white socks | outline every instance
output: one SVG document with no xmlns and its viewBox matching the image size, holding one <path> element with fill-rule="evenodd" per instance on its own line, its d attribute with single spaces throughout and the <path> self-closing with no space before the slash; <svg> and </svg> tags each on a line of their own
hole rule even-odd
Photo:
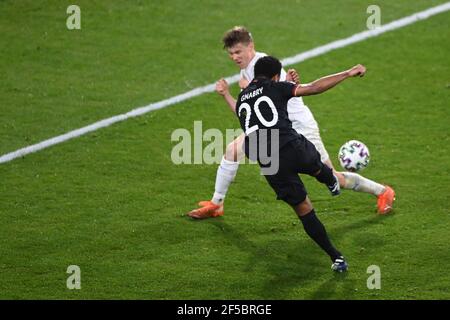
<svg viewBox="0 0 450 320">
<path fill-rule="evenodd" d="M 384 192 L 385 188 L 384 186 L 366 178 L 358 174 L 349 172 L 342 172 L 345 179 L 345 184 L 344 189 L 351 189 L 358 192 L 363 192 L 372 194 L 377 196 Z"/>
<path fill-rule="evenodd" d="M 229 187 L 234 180 L 239 166 L 239 162 L 229 161 L 223 157 L 220 165 L 217 171 L 216 177 L 215 188 L 215 192 L 213 196 L 212 202 L 215 204 L 221 204 L 224 199 Z"/>
<path fill-rule="evenodd" d="M 239 162 L 236 162 L 227 160 L 223 157 L 220 165 L 217 170 L 215 186 L 215 191 L 212 200 L 213 204 L 222 204 L 223 202 L 229 187 L 234 180 L 238 170 Z M 345 184 L 344 189 L 351 189 L 355 191 L 369 193 L 377 196 L 381 194 L 385 191 L 385 187 L 382 185 L 364 177 L 356 173 L 348 172 L 342 172 L 345 179 Z"/>
</svg>

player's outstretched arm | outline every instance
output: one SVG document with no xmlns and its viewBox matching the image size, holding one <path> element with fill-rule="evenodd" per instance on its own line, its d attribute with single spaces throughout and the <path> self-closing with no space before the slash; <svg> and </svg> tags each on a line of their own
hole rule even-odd
<svg viewBox="0 0 450 320">
<path fill-rule="evenodd" d="M 223 78 L 216 82 L 216 92 L 223 97 L 232 111 L 233 112 L 235 112 L 236 102 L 236 101 L 230 93 L 229 90 L 228 84 L 225 79 L 224 80 Z"/>
<path fill-rule="evenodd" d="M 303 96 L 319 94 L 328 90 L 332 88 L 341 82 L 350 77 L 360 76 L 361 77 L 365 75 L 366 69 L 363 65 L 359 64 L 348 70 L 335 74 L 324 77 L 307 84 L 300 85 L 296 88 L 295 95 L 298 96 Z"/>
</svg>

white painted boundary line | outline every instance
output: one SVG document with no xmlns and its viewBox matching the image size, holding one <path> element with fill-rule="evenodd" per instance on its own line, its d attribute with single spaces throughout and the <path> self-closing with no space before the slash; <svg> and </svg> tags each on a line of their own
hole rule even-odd
<svg viewBox="0 0 450 320">
<path fill-rule="evenodd" d="M 24 148 L 15 151 L 1 156 L 0 163 L 5 163 L 26 155 L 49 147 L 80 136 L 99 129 L 127 119 L 145 114 L 149 112 L 169 106 L 215 90 L 215 84 L 210 84 L 205 86 L 197 88 L 187 92 L 162 101 L 150 104 L 146 106 L 134 109 L 129 112 L 102 120 L 89 125 Z M 450 2 L 422 11 L 392 22 L 373 30 L 369 30 L 358 33 L 344 39 L 334 41 L 330 43 L 282 60 L 283 65 L 287 66 L 301 62 L 326 53 L 364 40 L 414 23 L 431 17 L 437 14 L 450 10 Z M 239 74 L 226 78 L 230 84 L 235 83 L 239 80 Z"/>
</svg>

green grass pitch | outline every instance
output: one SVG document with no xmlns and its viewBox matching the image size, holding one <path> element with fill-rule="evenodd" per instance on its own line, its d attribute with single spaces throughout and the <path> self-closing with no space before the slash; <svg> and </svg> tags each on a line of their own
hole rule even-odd
<svg viewBox="0 0 450 320">
<path fill-rule="evenodd" d="M 224 217 L 192 222 L 184 214 L 212 195 L 217 165 L 174 165 L 171 161 L 171 133 L 179 127 L 193 131 L 193 121 L 203 120 L 203 128 L 238 128 L 238 123 L 218 95 L 211 93 L 109 127 L 0 166 L 0 299 L 450 299 L 448 264 L 450 260 L 450 183 L 449 116 L 450 72 L 450 12 L 414 24 L 295 65 L 304 82 L 361 63 L 366 65 L 369 73 L 361 80 L 351 80 L 327 93 L 305 99 L 320 125 L 322 137 L 336 167 L 338 147 L 347 140 L 359 139 L 368 145 L 373 159 L 363 175 L 393 186 L 398 194 L 393 215 L 377 216 L 374 197 L 347 191 L 333 200 L 324 188 L 308 177 L 304 177 L 311 199 L 334 244 L 346 255 L 350 266 L 346 276 L 331 273 L 328 257 L 308 238 L 292 209 L 277 200 L 255 165 L 242 165 L 227 197 Z M 81 30 L 66 30 L 66 9 L 73 1 L 20 1 L 0 0 L 0 155 L 135 108 L 165 99 L 238 72 L 221 47 L 220 38 L 226 29 L 241 23 L 253 32 L 257 49 L 283 58 L 365 30 L 369 0 L 273 1 L 75 1 L 81 7 Z M 379 0 L 383 24 L 445 2 L 435 0 L 393 1 Z M 67 290 L 67 266 L 78 265 L 81 269 L 81 290 Z M 369 265 L 381 267 L 381 290 L 369 290 L 366 285 Z"/>
</svg>

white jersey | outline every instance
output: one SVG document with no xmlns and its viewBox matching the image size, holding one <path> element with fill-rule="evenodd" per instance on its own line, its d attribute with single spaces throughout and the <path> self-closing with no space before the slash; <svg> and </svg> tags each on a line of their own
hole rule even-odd
<svg viewBox="0 0 450 320">
<path fill-rule="evenodd" d="M 292 123 L 293 129 L 304 136 L 315 145 L 321 156 L 322 161 L 328 160 L 329 156 L 324 146 L 320 136 L 318 125 L 309 108 L 304 103 L 302 97 L 293 97 L 288 102 L 287 108 L 289 119 Z M 256 52 L 255 57 L 250 62 L 248 66 L 240 71 L 240 76 L 250 82 L 254 79 L 254 67 L 258 59 L 268 55 L 260 52 Z M 282 68 L 280 76 L 281 81 L 286 81 L 286 71 Z"/>
</svg>

